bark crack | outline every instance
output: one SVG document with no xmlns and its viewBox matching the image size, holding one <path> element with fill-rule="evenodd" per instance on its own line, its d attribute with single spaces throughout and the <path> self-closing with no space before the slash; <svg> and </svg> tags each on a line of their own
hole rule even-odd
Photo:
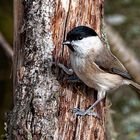
<svg viewBox="0 0 140 140">
<path fill-rule="evenodd" d="M 68 9 L 65 21 L 64 28 L 64 34 L 63 32 L 64 36 L 63 34 L 63 40 L 65 40 L 66 36 L 67 29 L 67 25 L 69 16 L 71 3 L 71 0 L 69 0 L 69 2 L 68 6 L 69 4 Z M 63 56 L 64 50 L 64 45 L 62 45 L 62 51 L 61 56 Z"/>
</svg>

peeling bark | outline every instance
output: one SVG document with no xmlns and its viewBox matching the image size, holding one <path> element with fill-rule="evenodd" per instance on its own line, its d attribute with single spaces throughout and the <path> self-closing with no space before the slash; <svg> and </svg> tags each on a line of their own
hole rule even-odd
<svg viewBox="0 0 140 140">
<path fill-rule="evenodd" d="M 101 37 L 101 29 L 102 25 L 101 23 L 103 16 L 103 0 L 77 0 L 79 1 L 71 0 L 31 0 L 33 1 L 25 0 L 20 1 L 18 0 L 14 0 L 15 17 L 14 18 L 15 21 L 14 34 L 14 108 L 8 115 L 7 123 L 8 127 L 7 131 L 9 140 L 20 139 L 32 139 L 39 140 L 39 139 L 48 140 L 105 140 L 105 112 L 102 104 L 99 105 L 96 110 L 101 116 L 100 120 L 91 116 L 81 117 L 76 116 L 70 111 L 75 107 L 79 107 L 86 110 L 96 99 L 93 90 L 89 89 L 83 84 L 73 84 L 67 83 L 64 79 L 68 76 L 63 71 L 58 68 L 52 68 L 52 61 L 59 61 L 69 66 L 69 57 L 68 50 L 64 49 L 63 57 L 61 56 L 62 46 L 62 42 L 65 37 L 67 32 L 75 26 L 82 25 L 86 25 L 95 29 Z"/>
</svg>

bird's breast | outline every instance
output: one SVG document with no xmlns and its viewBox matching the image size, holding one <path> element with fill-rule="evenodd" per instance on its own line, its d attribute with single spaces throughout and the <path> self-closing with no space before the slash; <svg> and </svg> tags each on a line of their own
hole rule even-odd
<svg viewBox="0 0 140 140">
<path fill-rule="evenodd" d="M 75 72 L 79 72 L 84 70 L 85 66 L 85 59 L 83 58 L 77 57 L 73 55 L 71 55 L 71 64 Z"/>
<path fill-rule="evenodd" d="M 97 70 L 98 71 L 96 67 L 96 65 L 95 67 L 92 63 L 92 65 L 88 62 L 87 61 L 85 58 L 79 57 L 72 55 L 71 56 L 71 64 L 74 71 L 79 78 L 88 86 L 94 88 L 92 87 L 96 87 L 96 82 L 95 84 L 93 79 L 94 75 L 96 75 Z"/>
</svg>

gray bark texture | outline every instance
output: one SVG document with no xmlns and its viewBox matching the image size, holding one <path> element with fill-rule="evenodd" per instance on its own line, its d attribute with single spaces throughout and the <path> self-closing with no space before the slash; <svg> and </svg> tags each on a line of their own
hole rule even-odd
<svg viewBox="0 0 140 140">
<path fill-rule="evenodd" d="M 105 108 L 104 110 L 105 103 L 101 103 L 95 110 L 101 115 L 101 119 L 98 119 L 91 116 L 80 117 L 74 115 L 70 110 L 77 107 L 84 109 L 88 108 L 96 99 L 95 92 L 87 87 L 82 83 L 78 84 L 68 83 L 66 79 L 67 75 L 59 68 L 57 66 L 53 66 L 54 62 L 60 62 L 70 67 L 68 50 L 65 47 L 63 57 L 61 56 L 62 48 L 62 42 L 67 32 L 74 27 L 80 25 L 86 25 L 94 28 L 101 37 L 101 33 L 103 13 L 103 0 L 27 0 L 14 0 L 14 55 L 13 64 L 14 101 L 13 110 L 7 114 L 7 138 L 10 140 L 61 140 L 105 140 Z"/>
</svg>

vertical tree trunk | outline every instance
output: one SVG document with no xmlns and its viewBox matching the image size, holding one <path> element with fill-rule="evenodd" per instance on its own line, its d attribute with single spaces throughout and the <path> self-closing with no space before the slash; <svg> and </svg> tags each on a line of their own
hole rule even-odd
<svg viewBox="0 0 140 140">
<path fill-rule="evenodd" d="M 9 140 L 19 139 L 17 140 L 28 139 L 40 140 L 38 139 L 49 140 L 105 140 L 105 113 L 102 103 L 96 110 L 101 116 L 100 120 L 91 116 L 79 117 L 75 116 L 71 111 L 74 107 L 79 107 L 86 110 L 95 100 L 94 92 L 90 89 L 84 88 L 84 84 L 70 84 L 63 81 L 67 77 L 62 70 L 55 68 L 52 69 L 52 62 L 54 61 L 64 63 L 65 65 L 69 65 L 68 51 L 65 48 L 63 57 L 61 57 L 62 46 L 62 42 L 67 32 L 74 27 L 80 25 L 86 25 L 95 29 L 101 37 L 101 32 L 103 13 L 103 0 L 31 0 L 14 0 L 14 49 L 14 97 L 14 106 L 12 111 L 8 115 L 8 119 L 7 121 L 8 127 L 7 131 Z"/>
</svg>

